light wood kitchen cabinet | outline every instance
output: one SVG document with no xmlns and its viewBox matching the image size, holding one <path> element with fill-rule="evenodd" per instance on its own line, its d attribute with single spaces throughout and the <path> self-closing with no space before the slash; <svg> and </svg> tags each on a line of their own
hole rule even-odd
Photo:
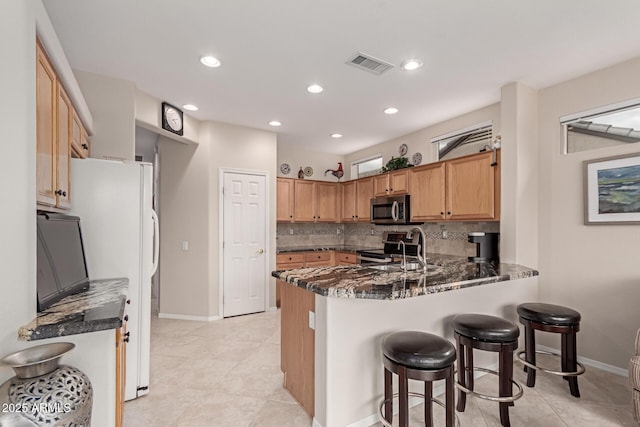
<svg viewBox="0 0 640 427">
<path fill-rule="evenodd" d="M 72 148 L 76 140 L 82 150 L 84 137 L 88 155 L 88 136 L 76 114 L 72 103 L 39 41 L 36 44 L 36 138 L 37 142 L 36 173 L 36 200 L 39 207 L 45 210 L 51 208 L 68 209 L 71 205 L 70 172 L 70 161 Z"/>
<path fill-rule="evenodd" d="M 499 163 L 499 150 L 498 154 L 498 164 L 492 165 L 493 153 L 489 151 L 484 153 L 452 159 L 446 162 L 446 215 L 449 220 L 494 220 L 499 219 Z"/>
<path fill-rule="evenodd" d="M 412 169 L 409 177 L 411 200 L 411 221 L 455 221 L 498 220 L 500 212 L 500 150 L 497 154 L 498 164 L 492 166 L 493 158 L 493 152 L 485 152 L 422 166 Z"/>
<path fill-rule="evenodd" d="M 128 340 L 128 334 L 126 331 L 126 319 L 123 323 L 122 327 L 116 330 L 116 347 L 115 351 L 116 363 L 116 427 L 121 427 L 123 423 L 124 406 L 125 396 L 126 368 L 126 347 Z"/>
<path fill-rule="evenodd" d="M 276 270 L 285 270 L 299 268 L 310 267 L 333 266 L 335 263 L 335 258 L 334 251 L 328 251 L 318 252 L 315 251 L 311 252 L 290 252 L 278 254 L 276 256 Z M 281 307 L 281 296 L 282 290 L 280 281 L 276 281 L 276 307 Z"/>
<path fill-rule="evenodd" d="M 370 218 L 370 200 L 373 196 L 373 177 L 360 179 L 346 182 L 342 184 L 341 199 L 342 213 L 341 218 L 342 222 L 369 222 Z"/>
<path fill-rule="evenodd" d="M 305 263 L 305 267 L 315 267 L 334 266 L 334 258 L 335 254 L 334 251 L 323 251 L 321 252 L 317 251 L 312 252 L 308 252 L 304 254 Z"/>
<path fill-rule="evenodd" d="M 284 386 L 310 416 L 314 417 L 315 375 L 315 331 L 309 325 L 309 319 L 310 313 L 315 313 L 315 294 L 299 287 L 278 280 L 282 291 L 281 326 L 281 369 L 284 374 Z"/>
<path fill-rule="evenodd" d="M 375 197 L 391 195 L 396 195 L 407 194 L 409 191 L 409 172 L 406 168 L 402 170 L 394 171 L 388 173 L 377 175 L 373 177 L 374 190 L 373 191 Z"/>
<path fill-rule="evenodd" d="M 277 222 L 293 222 L 294 218 L 294 180 L 286 178 L 277 178 Z"/>
<path fill-rule="evenodd" d="M 445 162 L 439 162 L 413 168 L 409 173 L 409 186 L 411 197 L 411 222 L 430 221 L 442 221 L 446 219 L 445 212 L 446 207 L 445 200 L 445 170 L 446 166 Z"/>
<path fill-rule="evenodd" d="M 333 183 L 318 181 L 312 181 L 296 180 L 294 183 L 294 222 L 338 222 L 338 211 L 337 207 L 338 195 L 338 187 L 337 183 Z"/>
<path fill-rule="evenodd" d="M 57 130 L 56 110 L 57 98 L 57 77 L 47 57 L 39 43 L 37 43 L 36 54 L 36 120 L 37 150 L 36 171 L 37 203 L 49 206 L 56 206 L 57 174 L 57 151 L 56 144 Z"/>
<path fill-rule="evenodd" d="M 81 158 L 83 159 L 89 157 L 90 143 L 87 133 L 80 119 L 74 109 L 73 115 L 72 128 L 71 151 L 71 156 L 75 158 Z"/>
<path fill-rule="evenodd" d="M 355 253 L 343 252 L 336 252 L 335 255 L 335 261 L 336 265 L 351 265 L 356 264 L 358 263 L 357 259 L 357 255 Z"/>
</svg>

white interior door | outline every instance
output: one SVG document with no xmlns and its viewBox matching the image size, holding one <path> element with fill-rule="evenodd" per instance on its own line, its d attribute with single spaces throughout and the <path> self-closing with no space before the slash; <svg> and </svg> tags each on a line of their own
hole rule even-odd
<svg viewBox="0 0 640 427">
<path fill-rule="evenodd" d="M 265 311 L 265 297 L 268 275 L 266 259 L 266 223 L 267 219 L 266 204 L 266 176 L 229 172 L 225 172 L 223 183 L 223 263 L 223 312 L 225 317 Z"/>
</svg>

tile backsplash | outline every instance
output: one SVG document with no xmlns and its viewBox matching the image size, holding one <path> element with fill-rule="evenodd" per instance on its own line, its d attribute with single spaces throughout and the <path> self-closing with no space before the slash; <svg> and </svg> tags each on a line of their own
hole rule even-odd
<svg viewBox="0 0 640 427">
<path fill-rule="evenodd" d="M 409 230 L 414 226 L 383 226 L 366 223 L 349 224 L 279 223 L 277 227 L 277 244 L 282 247 L 299 246 L 329 246 L 344 245 L 366 247 L 381 247 L 382 234 L 386 231 L 401 230 Z M 427 236 L 427 252 L 465 256 L 475 256 L 476 246 L 467 242 L 467 233 L 474 231 L 500 232 L 500 222 L 467 222 L 465 223 L 428 223 L 419 225 L 425 232 Z"/>
</svg>

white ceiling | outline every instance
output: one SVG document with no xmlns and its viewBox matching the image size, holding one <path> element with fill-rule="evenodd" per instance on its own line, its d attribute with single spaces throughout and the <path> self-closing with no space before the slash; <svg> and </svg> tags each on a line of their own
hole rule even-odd
<svg viewBox="0 0 640 427">
<path fill-rule="evenodd" d="M 452 117 L 500 101 L 500 87 L 515 80 L 539 89 L 640 55 L 640 2 L 636 0 L 439 0 L 109 0 L 43 0 L 72 68 L 133 80 L 140 90 L 179 106 L 188 103 L 197 104 L 201 110 L 189 114 L 198 119 L 219 121 L 279 132 L 278 141 L 305 146 L 317 151 L 344 154 L 397 137 Z M 358 50 L 397 65 L 380 77 L 345 64 Z M 425 67 L 413 72 L 401 71 L 398 65 L 409 56 L 423 59 Z M 220 69 L 203 68 L 198 59 L 208 53 L 223 61 Z M 311 82 L 323 85 L 325 92 L 313 96 L 305 90 Z M 390 117 L 381 111 L 389 105 L 401 110 Z M 284 123 L 279 129 L 268 126 L 270 119 Z M 335 131 L 345 135 L 341 140 L 329 137 Z"/>
</svg>

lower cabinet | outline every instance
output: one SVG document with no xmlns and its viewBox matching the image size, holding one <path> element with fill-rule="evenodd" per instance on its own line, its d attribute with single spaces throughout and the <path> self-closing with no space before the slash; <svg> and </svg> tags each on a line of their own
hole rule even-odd
<svg viewBox="0 0 640 427">
<path fill-rule="evenodd" d="M 335 255 L 335 259 L 336 265 L 351 265 L 356 264 L 358 263 L 357 259 L 357 255 L 355 253 L 341 252 L 336 252 Z"/>
<path fill-rule="evenodd" d="M 312 252 L 294 252 L 277 254 L 276 259 L 276 270 L 285 270 L 298 268 L 331 266 L 335 265 L 335 255 L 334 251 L 324 251 L 320 252 L 314 251 Z M 281 288 L 280 281 L 276 281 L 276 307 L 281 308 Z"/>
<path fill-rule="evenodd" d="M 116 362 L 116 427 L 121 427 L 123 423 L 125 394 L 126 372 L 126 347 L 128 340 L 128 334 L 126 331 L 126 321 L 124 321 L 122 327 L 116 330 L 116 348 L 115 352 Z"/>
<path fill-rule="evenodd" d="M 314 417 L 315 357 L 315 330 L 309 327 L 309 313 L 315 313 L 315 294 L 306 290 L 278 280 L 281 286 L 282 305 L 281 310 L 281 369 L 284 374 L 284 386 L 310 416 Z"/>
</svg>

